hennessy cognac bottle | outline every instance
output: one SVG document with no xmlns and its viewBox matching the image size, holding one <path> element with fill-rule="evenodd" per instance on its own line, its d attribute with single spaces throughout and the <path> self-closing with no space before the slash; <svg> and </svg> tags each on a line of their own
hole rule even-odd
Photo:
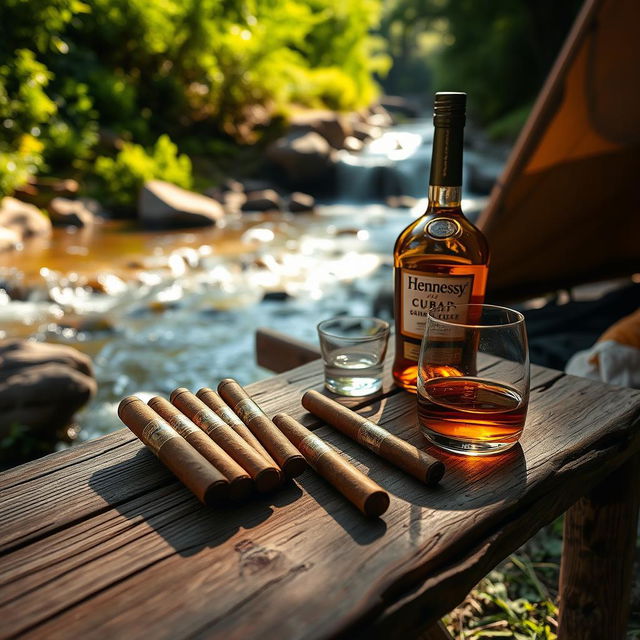
<svg viewBox="0 0 640 640">
<path fill-rule="evenodd" d="M 465 122 L 466 94 L 457 92 L 438 92 L 434 102 L 434 134 L 427 211 L 400 233 L 394 248 L 394 276 L 395 356 L 393 371 L 395 383 L 405 389 L 415 393 L 420 346 L 424 331 L 427 314 L 431 312 L 442 318 L 454 322 L 463 320 L 456 311 L 456 305 L 468 303 L 482 303 L 484 299 L 489 259 L 488 243 L 481 231 L 465 218 L 461 209 L 463 134 Z M 450 365 L 457 354 L 443 349 L 443 361 Z M 448 375 L 444 371 L 433 375 Z"/>
</svg>

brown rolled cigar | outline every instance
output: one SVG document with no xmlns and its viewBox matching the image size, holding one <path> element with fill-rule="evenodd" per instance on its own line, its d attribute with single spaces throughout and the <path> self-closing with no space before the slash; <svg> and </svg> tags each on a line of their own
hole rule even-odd
<svg viewBox="0 0 640 640">
<path fill-rule="evenodd" d="M 240 419 L 253 433 L 276 462 L 288 476 L 293 477 L 300 475 L 307 467 L 305 459 L 291 442 L 278 430 L 274 424 L 237 381 L 228 378 L 221 381 L 218 387 L 218 393 Z"/>
<path fill-rule="evenodd" d="M 274 416 L 273 421 L 284 434 L 302 453 L 310 466 L 367 516 L 381 516 L 387 509 L 390 503 L 389 494 L 370 478 L 361 472 L 342 457 L 320 438 L 287 414 L 281 413 Z"/>
<path fill-rule="evenodd" d="M 215 503 L 227 497 L 229 488 L 228 480 L 153 410 L 137 397 L 129 396 L 121 401 L 118 408 L 118 414 L 121 420 L 160 460 L 200 501 L 207 505 Z"/>
<path fill-rule="evenodd" d="M 217 444 L 198 427 L 167 400 L 157 395 L 148 401 L 148 405 L 157 413 L 191 445 L 217 469 L 224 475 L 229 484 L 229 499 L 234 500 L 246 498 L 253 488 L 253 483 L 247 472 L 237 463 Z"/>
<path fill-rule="evenodd" d="M 383 458 L 387 460 L 428 485 L 435 485 L 441 480 L 445 471 L 445 464 L 423 451 L 399 438 L 380 426 L 358 414 L 328 397 L 314 390 L 309 390 L 303 395 L 302 404 L 306 409 L 327 423 Z"/>
<path fill-rule="evenodd" d="M 250 445 L 264 457 L 275 465 L 277 464 L 255 436 L 250 430 L 230 408 L 215 391 L 209 388 L 202 388 L 195 395 L 201 400 L 230 426 Z"/>
<path fill-rule="evenodd" d="M 170 401 L 199 427 L 242 467 L 246 470 L 254 481 L 258 492 L 267 492 L 273 489 L 281 483 L 282 474 L 279 468 L 268 462 L 256 451 L 251 447 L 227 424 L 199 399 L 185 388 L 178 388 L 171 393 Z"/>
</svg>

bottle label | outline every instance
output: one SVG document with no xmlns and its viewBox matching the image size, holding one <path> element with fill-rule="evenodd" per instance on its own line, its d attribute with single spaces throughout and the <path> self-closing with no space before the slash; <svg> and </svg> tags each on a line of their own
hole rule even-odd
<svg viewBox="0 0 640 640">
<path fill-rule="evenodd" d="M 205 432 L 210 436 L 218 429 L 228 429 L 229 425 L 210 409 L 202 409 L 192 416 L 191 420 Z"/>
<path fill-rule="evenodd" d="M 360 426 L 357 433 L 356 438 L 357 441 L 375 453 L 379 453 L 382 445 L 385 440 L 389 435 L 389 432 L 378 425 L 366 419 Z"/>
<path fill-rule="evenodd" d="M 244 398 L 238 402 L 234 408 L 236 414 L 245 425 L 252 421 L 255 417 L 263 415 L 265 414 L 256 403 L 250 398 Z"/>
<path fill-rule="evenodd" d="M 231 426 L 235 426 L 243 424 L 236 414 L 227 406 L 218 406 L 215 411 L 227 424 Z"/>
<path fill-rule="evenodd" d="M 435 218 L 428 223 L 426 227 L 426 232 L 433 238 L 439 240 L 445 239 L 459 235 L 462 231 L 462 227 L 457 221 L 446 218 Z"/>
<path fill-rule="evenodd" d="M 331 447 L 324 441 L 314 434 L 309 434 L 298 443 L 297 448 L 310 465 L 314 468 L 322 455 L 328 452 L 332 451 Z"/>
<path fill-rule="evenodd" d="M 200 432 L 202 431 L 190 420 L 185 416 L 181 414 L 175 414 L 166 421 L 181 435 L 186 438 L 193 433 Z"/>
<path fill-rule="evenodd" d="M 168 441 L 179 436 L 176 432 L 166 424 L 164 420 L 160 419 L 152 419 L 144 427 L 141 434 L 141 439 L 148 448 L 157 456 L 162 446 Z"/>
<path fill-rule="evenodd" d="M 453 322 L 464 321 L 461 312 L 457 310 L 457 305 L 468 303 L 471 296 L 473 281 L 473 275 L 455 276 L 424 275 L 424 272 L 407 269 L 402 269 L 401 280 L 401 305 L 400 332 L 405 336 L 417 339 L 422 339 L 428 313 L 432 312 L 436 317 Z"/>
</svg>

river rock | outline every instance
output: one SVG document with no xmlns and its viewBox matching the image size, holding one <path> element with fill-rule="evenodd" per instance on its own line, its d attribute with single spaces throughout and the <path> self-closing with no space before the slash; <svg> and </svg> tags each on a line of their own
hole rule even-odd
<svg viewBox="0 0 640 640">
<path fill-rule="evenodd" d="M 224 218 L 225 214 L 222 205 L 215 200 L 206 196 L 183 189 L 170 183 L 157 180 L 153 180 L 145 183 L 139 195 L 138 210 L 139 218 L 143 226 L 154 228 L 173 228 L 210 226 L 220 223 Z"/>
<path fill-rule="evenodd" d="M 54 226 L 63 226 L 88 227 L 94 225 L 94 214 L 82 201 L 69 199 L 60 197 L 55 197 L 49 204 L 48 208 L 51 221 Z"/>
<path fill-rule="evenodd" d="M 19 340 L 0 341 L 0 434 L 5 434 L 15 425 L 26 427 L 43 435 L 51 435 L 58 429 L 67 425 L 74 413 L 94 395 L 97 387 L 93 375 L 91 361 L 86 355 L 68 346 L 39 343 Z"/>
<path fill-rule="evenodd" d="M 0 253 L 8 250 L 15 249 L 19 245 L 21 241 L 21 237 L 15 230 L 2 227 L 0 227 Z"/>
<path fill-rule="evenodd" d="M 291 132 L 295 134 L 302 135 L 311 132 L 317 133 L 327 140 L 331 147 L 338 150 L 344 148 L 344 143 L 346 138 L 351 135 L 351 125 L 348 116 L 329 111 L 312 111 L 298 114 L 292 119 L 291 126 Z"/>
<path fill-rule="evenodd" d="M 0 226 L 16 233 L 21 241 L 27 238 L 38 236 L 47 236 L 51 234 L 51 221 L 35 206 L 21 201 L 11 197 L 5 197 L 0 202 Z"/>
<path fill-rule="evenodd" d="M 243 191 L 231 190 L 224 190 L 220 187 L 215 187 L 205 190 L 204 194 L 207 196 L 212 198 L 221 204 L 227 213 L 237 213 L 241 210 L 247 199 L 247 195 Z"/>
<path fill-rule="evenodd" d="M 297 184 L 322 179 L 334 165 L 334 152 L 326 139 L 318 133 L 312 131 L 307 133 L 299 134 L 293 133 L 278 140 L 267 148 L 267 157 L 276 165 L 283 168 L 288 178 L 292 183 Z"/>
<path fill-rule="evenodd" d="M 374 126 L 365 122 L 355 122 L 353 125 L 353 131 L 352 136 L 364 142 L 373 139 L 380 137 L 382 134 L 382 130 L 380 127 Z"/>
<path fill-rule="evenodd" d="M 294 192 L 290 194 L 288 202 L 288 209 L 292 212 L 313 212 L 315 205 L 315 198 L 309 194 L 298 192 Z"/>
<path fill-rule="evenodd" d="M 380 103 L 369 106 L 369 116 L 366 121 L 371 125 L 384 128 L 394 125 L 394 120 L 390 113 Z"/>
<path fill-rule="evenodd" d="M 281 199 L 278 193 L 272 189 L 266 189 L 264 190 L 247 193 L 246 201 L 241 207 L 243 211 L 265 211 L 280 210 L 281 206 Z"/>
</svg>

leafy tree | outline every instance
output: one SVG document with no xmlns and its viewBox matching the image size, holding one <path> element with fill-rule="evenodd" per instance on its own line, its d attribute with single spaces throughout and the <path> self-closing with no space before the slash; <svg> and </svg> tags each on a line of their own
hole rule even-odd
<svg viewBox="0 0 640 640">
<path fill-rule="evenodd" d="M 559 3 L 552 0 L 395 0 L 387 6 L 380 31 L 388 40 L 394 62 L 384 86 L 390 90 L 411 93 L 423 93 L 441 90 L 466 90 L 470 95 L 470 109 L 477 121 L 507 135 L 514 135 L 522 124 L 556 56 L 581 4 L 581 0 L 569 0 Z"/>
<path fill-rule="evenodd" d="M 5 0 L 0 7 L 0 105 L 1 114 L 17 125 L 0 143 L 0 187 L 5 194 L 39 169 L 60 172 L 90 173 L 98 166 L 102 180 L 109 165 L 121 175 L 128 163 L 119 158 L 114 165 L 93 162 L 98 154 L 114 153 L 99 142 L 119 138 L 148 148 L 163 133 L 190 149 L 224 148 L 204 140 L 256 142 L 267 124 L 286 115 L 296 105 L 350 110 L 368 104 L 377 92 L 371 73 L 384 70 L 387 59 L 378 40 L 368 34 L 380 17 L 380 0 L 107 0 Z M 22 170 L 11 172 L 11 166 L 19 164 Z"/>
</svg>

